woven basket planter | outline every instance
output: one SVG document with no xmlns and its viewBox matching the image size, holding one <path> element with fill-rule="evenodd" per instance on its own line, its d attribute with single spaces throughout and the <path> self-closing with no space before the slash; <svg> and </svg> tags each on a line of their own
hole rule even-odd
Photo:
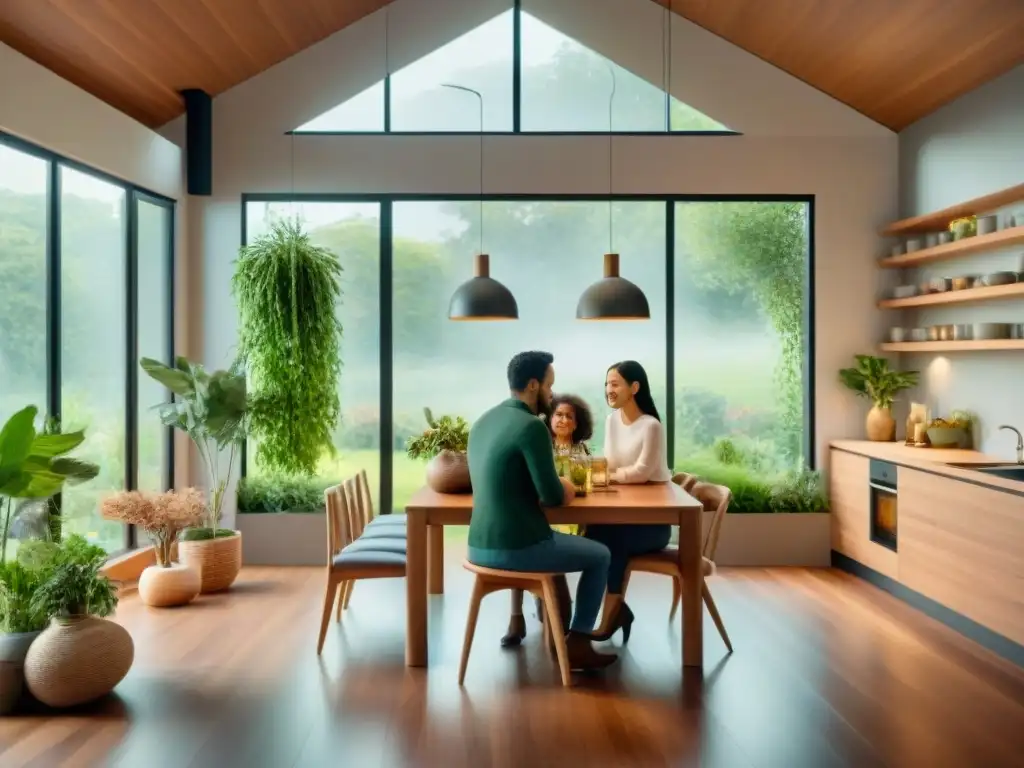
<svg viewBox="0 0 1024 768">
<path fill-rule="evenodd" d="M 128 632 L 116 623 L 97 617 L 54 619 L 32 644 L 25 659 L 25 681 L 30 692 L 41 702 L 52 707 L 69 707 L 92 701 L 109 693 L 127 674 L 134 660 L 134 644 Z"/>
<path fill-rule="evenodd" d="M 226 590 L 231 586 L 237 577 L 242 565 L 242 542 L 241 533 L 236 530 L 235 535 L 202 540 L 184 540 L 178 542 L 178 553 L 182 565 L 193 569 L 200 575 L 200 590 L 203 594 Z"/>
<path fill-rule="evenodd" d="M 138 594 L 143 603 L 152 607 L 168 607 L 184 605 L 192 601 L 200 593 L 201 583 L 199 571 L 179 563 L 173 563 L 167 567 L 156 565 L 147 567 L 141 574 L 138 584 Z"/>
</svg>

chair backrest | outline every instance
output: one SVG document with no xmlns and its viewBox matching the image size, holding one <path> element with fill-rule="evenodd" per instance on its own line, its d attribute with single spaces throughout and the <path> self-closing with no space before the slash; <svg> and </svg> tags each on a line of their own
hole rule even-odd
<svg viewBox="0 0 1024 768">
<path fill-rule="evenodd" d="M 341 483 L 346 498 L 350 533 L 353 541 L 361 536 L 368 522 L 367 513 L 367 506 L 364 501 L 359 475 L 355 475 Z"/>
<path fill-rule="evenodd" d="M 689 492 L 698 481 L 699 483 L 699 478 L 695 475 L 687 473 L 677 473 L 672 478 L 672 482 L 682 487 L 684 491 Z"/>
<path fill-rule="evenodd" d="M 727 512 L 732 496 L 731 492 L 727 487 L 705 482 L 696 482 L 688 492 L 696 499 L 701 502 L 705 510 L 713 512 L 712 521 L 705 537 L 702 556 L 713 562 L 718 543 L 721 526 Z"/>
<path fill-rule="evenodd" d="M 368 523 L 374 519 L 374 512 L 371 492 L 366 471 L 363 469 L 358 473 L 357 477 L 364 504 L 366 522 Z"/>
<path fill-rule="evenodd" d="M 324 490 L 326 511 L 327 531 L 327 561 L 329 569 L 334 557 L 352 540 L 350 527 L 347 496 L 343 485 L 339 484 L 328 488 Z"/>
</svg>

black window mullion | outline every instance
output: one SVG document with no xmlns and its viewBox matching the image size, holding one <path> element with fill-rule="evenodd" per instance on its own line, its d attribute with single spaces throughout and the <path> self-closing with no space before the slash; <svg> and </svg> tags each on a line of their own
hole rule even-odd
<svg viewBox="0 0 1024 768">
<path fill-rule="evenodd" d="M 175 305 L 177 293 L 176 278 L 176 223 L 177 211 L 175 203 L 167 205 L 169 217 L 168 249 L 166 267 L 166 282 L 168 294 L 168 302 L 166 318 L 167 326 L 167 332 L 165 356 L 165 364 L 174 365 L 175 357 Z M 165 429 L 165 452 L 166 489 L 170 490 L 175 487 L 175 452 L 174 429 L 168 425 Z M 168 400 L 172 402 L 174 397 L 173 393 L 168 392 Z"/>
<path fill-rule="evenodd" d="M 513 70 L 512 74 L 513 118 L 513 133 L 521 133 L 521 108 L 522 86 L 521 25 L 521 0 L 514 0 L 513 7 Z"/>
<path fill-rule="evenodd" d="M 125 291 L 126 300 L 125 345 L 125 436 L 124 455 L 125 463 L 124 486 L 126 490 L 135 490 L 138 486 L 138 382 L 136 361 L 138 356 L 138 282 L 139 230 L 138 223 L 139 197 L 134 190 L 129 189 L 125 199 L 125 242 L 126 246 Z M 125 548 L 133 548 L 136 537 L 134 527 L 128 524 L 125 528 Z"/>
<path fill-rule="evenodd" d="M 62 326 L 61 299 L 61 199 L 62 189 L 60 164 L 50 159 L 46 205 L 47 213 L 46 272 L 47 282 L 46 289 L 47 317 L 46 340 L 47 396 L 46 410 L 48 417 L 61 421 L 62 380 L 61 337 Z M 62 525 L 61 518 L 62 496 L 58 493 L 52 499 L 52 513 L 50 517 L 50 532 L 54 541 L 60 541 Z"/>
<path fill-rule="evenodd" d="M 379 401 L 380 423 L 380 474 L 379 511 L 390 514 L 393 510 L 393 454 L 394 440 L 393 409 L 393 309 L 392 298 L 393 274 L 393 204 L 389 199 L 380 203 L 380 239 L 379 300 L 380 308 L 379 337 L 380 381 Z"/>
<path fill-rule="evenodd" d="M 666 343 L 666 410 L 667 414 L 665 423 L 667 460 L 669 468 L 674 472 L 675 458 L 674 454 L 676 421 L 675 408 L 675 355 L 674 330 L 675 314 L 674 310 L 675 290 L 675 203 L 669 199 L 666 203 L 665 234 L 665 273 L 666 307 L 665 329 Z"/>
</svg>

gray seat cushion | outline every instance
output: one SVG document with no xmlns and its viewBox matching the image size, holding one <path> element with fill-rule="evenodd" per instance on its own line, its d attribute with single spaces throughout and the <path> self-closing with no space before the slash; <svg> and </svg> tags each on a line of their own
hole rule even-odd
<svg viewBox="0 0 1024 768">
<path fill-rule="evenodd" d="M 403 538 L 379 538 L 367 539 L 360 537 L 355 541 L 348 545 L 343 551 L 359 552 L 368 551 L 389 552 L 406 554 L 406 540 Z"/>
<path fill-rule="evenodd" d="M 368 525 L 369 526 L 395 526 L 404 527 L 406 524 L 406 516 L 403 514 L 390 514 L 386 515 L 380 515 L 372 519 Z"/>
<path fill-rule="evenodd" d="M 406 530 L 404 526 L 395 526 L 387 525 L 385 526 L 367 526 L 363 531 L 358 538 L 363 539 L 406 539 Z"/>
<path fill-rule="evenodd" d="M 337 569 L 375 567 L 392 567 L 405 569 L 406 564 L 406 557 L 404 553 L 386 552 L 371 549 L 354 551 L 347 548 L 332 558 L 332 567 Z"/>
</svg>

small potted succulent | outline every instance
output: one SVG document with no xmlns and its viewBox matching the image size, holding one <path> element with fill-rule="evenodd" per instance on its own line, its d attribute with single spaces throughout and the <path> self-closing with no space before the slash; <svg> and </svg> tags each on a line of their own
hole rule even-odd
<svg viewBox="0 0 1024 768">
<path fill-rule="evenodd" d="M 839 370 L 840 381 L 849 389 L 859 396 L 871 399 L 872 405 L 866 420 L 866 430 L 868 439 L 872 441 L 890 442 L 895 440 L 896 423 L 891 410 L 896 394 L 917 385 L 919 373 L 915 371 L 900 372 L 890 369 L 888 361 L 884 358 L 867 355 L 855 355 L 856 366 Z"/>
<path fill-rule="evenodd" d="M 429 408 L 423 408 L 428 427 L 422 434 L 409 439 L 407 445 L 407 454 L 412 459 L 429 459 L 426 470 L 426 482 L 430 488 L 440 493 L 467 493 L 471 491 L 471 487 L 468 464 L 466 453 L 468 442 L 469 425 L 462 417 L 442 416 L 436 420 Z"/>
<path fill-rule="evenodd" d="M 199 571 L 174 561 L 175 545 L 179 534 L 185 529 L 199 525 L 206 511 L 204 494 L 199 489 L 189 488 L 158 493 L 138 491 L 118 492 L 104 499 L 101 505 L 101 514 L 106 519 L 113 520 L 145 530 L 153 544 L 156 563 L 143 571 L 138 581 L 138 595 L 145 604 L 154 607 L 180 606 L 190 602 L 198 595 L 201 585 Z"/>
</svg>

